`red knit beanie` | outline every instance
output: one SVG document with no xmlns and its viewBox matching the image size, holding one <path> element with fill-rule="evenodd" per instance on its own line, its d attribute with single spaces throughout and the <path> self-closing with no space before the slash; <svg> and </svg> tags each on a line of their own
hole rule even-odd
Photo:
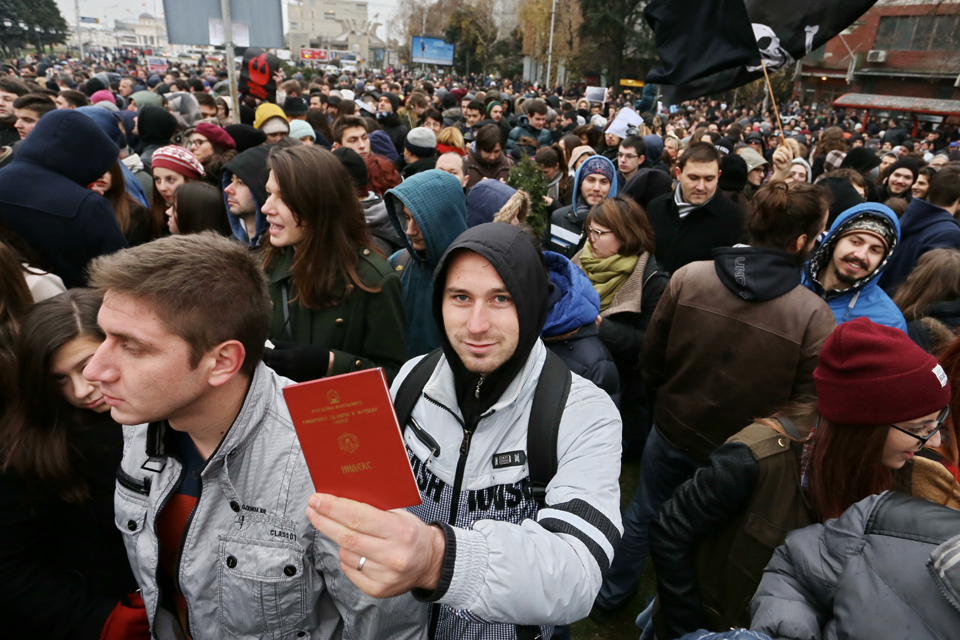
<svg viewBox="0 0 960 640">
<path fill-rule="evenodd" d="M 948 378 L 936 358 L 922 350 L 901 330 L 877 324 L 863 316 L 839 325 L 824 343 L 819 358 L 819 365 L 814 372 L 820 415 L 834 423 L 853 425 L 882 425 L 913 420 L 941 410 L 949 404 L 951 396 Z"/>
<path fill-rule="evenodd" d="M 199 122 L 195 128 L 195 132 L 205 137 L 215 146 L 222 150 L 235 149 L 236 144 L 233 138 L 222 128 L 213 124 L 204 122 Z"/>
<path fill-rule="evenodd" d="M 151 168 L 164 168 L 176 172 L 185 177 L 199 180 L 205 176 L 205 169 L 192 153 L 176 145 L 169 145 L 156 150 L 151 157 Z"/>
</svg>

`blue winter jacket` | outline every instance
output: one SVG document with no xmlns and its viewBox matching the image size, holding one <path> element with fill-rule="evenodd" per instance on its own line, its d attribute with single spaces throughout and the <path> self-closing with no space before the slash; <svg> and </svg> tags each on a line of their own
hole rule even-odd
<svg viewBox="0 0 960 640">
<path fill-rule="evenodd" d="M 595 322 L 600 310 L 600 297 L 587 276 L 569 260 L 557 253 L 545 251 L 544 256 L 553 290 L 549 299 L 549 308 L 541 336 L 548 347 L 565 362 L 571 371 L 591 381 L 606 392 L 619 407 L 619 374 L 612 356 L 601 340 Z"/>
<path fill-rule="evenodd" d="M 960 249 L 960 226 L 950 213 L 941 207 L 930 204 L 915 197 L 910 203 L 900 221 L 902 238 L 896 255 L 891 258 L 888 265 L 878 280 L 880 287 L 891 297 L 915 267 L 921 255 L 932 249 L 939 248 Z"/>
<path fill-rule="evenodd" d="M 810 259 L 804 266 L 803 284 L 826 301 L 833 312 L 838 324 L 860 317 L 867 317 L 874 322 L 906 331 L 906 322 L 902 314 L 887 294 L 879 287 L 878 280 L 894 255 L 898 252 L 901 230 L 897 216 L 890 208 L 878 203 L 867 202 L 850 208 L 838 216 L 819 248 L 815 250 Z M 849 222 L 867 215 L 885 217 L 895 229 L 896 239 L 876 270 L 843 291 L 825 291 L 818 276 L 830 261 L 837 241 Z"/>
<path fill-rule="evenodd" d="M 390 264 L 400 273 L 403 300 L 407 324 L 407 349 L 410 357 L 426 354 L 441 346 L 440 336 L 432 311 L 433 274 L 441 257 L 453 241 L 467 229 L 466 222 L 465 200 L 461 183 L 449 173 L 434 169 L 415 174 L 384 194 L 384 200 L 389 217 L 406 248 L 389 257 Z M 420 230 L 426 246 L 423 252 L 415 250 L 399 220 L 397 211 L 403 211 L 403 205 L 409 209 Z"/>
</svg>

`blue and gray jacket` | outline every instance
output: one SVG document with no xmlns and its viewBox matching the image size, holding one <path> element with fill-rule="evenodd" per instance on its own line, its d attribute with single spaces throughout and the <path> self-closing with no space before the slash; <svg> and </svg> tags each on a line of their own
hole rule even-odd
<svg viewBox="0 0 960 640">
<path fill-rule="evenodd" d="M 803 284 L 826 301 L 833 312 L 838 324 L 860 317 L 867 317 L 874 322 L 906 331 L 906 322 L 901 312 L 886 293 L 879 287 L 878 280 L 897 248 L 901 232 L 897 216 L 890 208 L 881 204 L 868 202 L 852 207 L 837 217 L 821 244 L 804 267 Z M 851 223 L 865 216 L 871 216 L 885 219 L 895 230 L 895 239 L 881 263 L 871 274 L 859 280 L 847 289 L 826 291 L 820 281 L 821 274 L 831 261 L 837 242 Z"/>
</svg>

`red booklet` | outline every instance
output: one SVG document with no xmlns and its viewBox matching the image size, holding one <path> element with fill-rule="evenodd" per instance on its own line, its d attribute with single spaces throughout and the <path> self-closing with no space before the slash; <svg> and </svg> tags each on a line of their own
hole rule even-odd
<svg viewBox="0 0 960 640">
<path fill-rule="evenodd" d="M 316 491 L 365 503 L 383 510 L 402 508 L 421 504 L 420 494 L 408 459 L 387 383 L 381 368 L 377 368 L 291 385 L 282 390 L 293 421 Z"/>
</svg>

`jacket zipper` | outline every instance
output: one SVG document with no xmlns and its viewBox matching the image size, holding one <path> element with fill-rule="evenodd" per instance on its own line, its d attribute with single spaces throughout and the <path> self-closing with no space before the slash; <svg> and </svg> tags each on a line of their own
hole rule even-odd
<svg viewBox="0 0 960 640">
<path fill-rule="evenodd" d="M 157 609 L 159 609 L 162 598 L 160 592 L 160 582 L 159 578 L 160 568 L 159 537 L 157 531 L 157 522 L 163 510 L 167 505 L 174 494 L 181 484 L 184 477 L 186 468 L 183 462 L 178 456 L 170 454 L 169 457 L 177 461 L 180 465 L 180 470 L 176 481 L 172 488 L 163 498 L 153 520 L 153 536 L 158 540 L 157 549 L 158 549 L 157 560 L 154 572 L 157 584 Z"/>
<path fill-rule="evenodd" d="M 412 416 L 408 421 L 408 425 L 413 431 L 418 440 L 430 450 L 430 456 L 428 459 L 428 463 L 430 458 L 435 458 L 439 456 L 441 450 L 439 445 L 435 439 L 426 432 Z"/>
<path fill-rule="evenodd" d="M 456 520 L 459 509 L 459 502 L 462 486 L 462 482 L 471 442 L 475 427 L 471 429 L 464 424 L 463 420 L 447 407 L 425 393 L 424 395 L 427 400 L 451 414 L 457 421 L 463 429 L 463 437 L 459 451 L 460 455 L 456 470 L 452 494 L 451 507 L 448 523 L 452 526 L 456 526 Z M 428 637 L 432 640 L 435 636 L 439 620 L 440 605 L 435 603 L 432 607 L 432 617 Z M 478 398 L 483 378 L 481 378 L 477 385 L 475 393 Z M 491 415 L 496 411 L 491 411 L 479 418 L 481 419 Z"/>
<path fill-rule="evenodd" d="M 116 478 L 120 485 L 129 490 L 148 497 L 151 484 L 150 478 L 146 477 L 139 479 L 127 473 L 120 467 L 117 472 Z"/>
</svg>

